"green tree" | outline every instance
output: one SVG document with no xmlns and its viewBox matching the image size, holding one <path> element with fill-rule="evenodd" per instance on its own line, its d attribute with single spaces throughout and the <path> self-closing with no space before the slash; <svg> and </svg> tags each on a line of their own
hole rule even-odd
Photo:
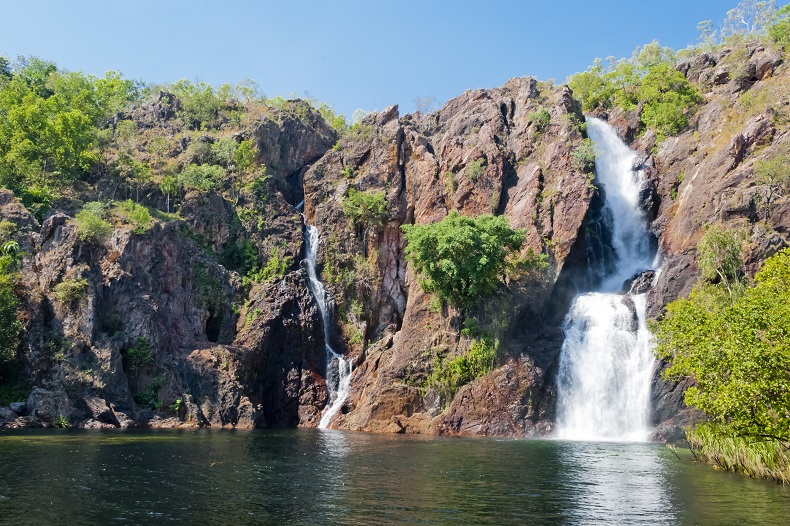
<svg viewBox="0 0 790 526">
<path fill-rule="evenodd" d="M 176 178 L 169 175 L 165 175 L 162 179 L 159 185 L 160 190 L 165 194 L 166 198 L 166 209 L 167 213 L 170 213 L 170 204 L 171 196 L 178 190 L 178 186 Z"/>
<path fill-rule="evenodd" d="M 343 210 L 346 216 L 357 226 L 363 226 L 366 230 L 370 228 L 377 229 L 381 227 L 388 216 L 386 196 L 384 191 L 373 192 L 367 191 L 359 191 L 353 188 L 349 188 L 348 194 L 343 200 Z"/>
<path fill-rule="evenodd" d="M 723 37 L 739 35 L 760 35 L 764 34 L 776 16 L 776 9 L 775 0 L 743 0 L 735 7 L 727 11 L 727 15 L 722 25 L 721 33 Z"/>
<path fill-rule="evenodd" d="M 240 173 L 245 173 L 253 166 L 258 154 L 258 151 L 251 140 L 243 140 L 238 145 L 233 155 L 233 161 L 236 168 Z"/>
<path fill-rule="evenodd" d="M 734 286 L 739 283 L 742 273 L 742 261 L 741 256 L 744 240 L 743 232 L 739 230 L 727 230 L 717 223 L 707 226 L 703 235 L 698 244 L 698 264 L 702 278 L 711 282 L 719 281 L 731 295 L 735 292 Z"/>
<path fill-rule="evenodd" d="M 757 178 L 757 182 L 764 187 L 760 194 L 760 198 L 763 209 L 763 215 L 766 220 L 770 218 L 771 208 L 777 198 L 785 196 L 790 190 L 790 154 L 785 152 L 781 152 L 769 158 L 759 161 L 756 166 Z"/>
<path fill-rule="evenodd" d="M 14 283 L 12 278 L 9 274 L 3 273 L 0 276 L 0 382 L 7 380 L 6 376 L 10 366 L 16 356 L 16 352 L 19 344 L 19 336 L 22 326 L 18 319 L 18 314 L 19 300 L 14 291 Z"/>
<path fill-rule="evenodd" d="M 711 285 L 698 286 L 688 298 L 675 301 L 668 306 L 665 317 L 656 324 L 657 356 L 671 363 L 664 376 L 674 379 L 692 377 L 697 383 L 685 393 L 686 403 L 703 411 L 715 422 L 726 426 L 743 436 L 790 442 L 790 315 L 790 249 L 785 249 L 765 262 L 755 279 L 755 286 L 746 288 L 742 294 L 734 297 Z"/>
<path fill-rule="evenodd" d="M 790 44 L 790 4 L 783 6 L 777 13 L 774 24 L 771 25 L 768 30 L 770 36 L 772 40 L 781 46 L 786 49 Z"/>
<path fill-rule="evenodd" d="M 79 240 L 89 244 L 98 244 L 102 242 L 112 234 L 113 230 L 113 226 L 102 218 L 96 211 L 84 208 L 75 215 L 76 234 Z"/>
<path fill-rule="evenodd" d="M 477 218 L 464 217 L 454 211 L 439 222 L 425 225 L 405 225 L 401 226 L 408 242 L 405 251 L 406 257 L 420 275 L 420 285 L 426 292 L 435 293 L 442 299 L 457 307 L 467 307 L 476 299 L 494 292 L 504 280 L 508 257 L 520 249 L 525 239 L 525 231 L 511 229 L 505 216 L 484 215 Z"/>
</svg>

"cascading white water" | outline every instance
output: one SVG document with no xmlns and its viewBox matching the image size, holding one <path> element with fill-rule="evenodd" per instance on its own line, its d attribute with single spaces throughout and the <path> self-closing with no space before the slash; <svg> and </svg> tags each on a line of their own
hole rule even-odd
<svg viewBox="0 0 790 526">
<path fill-rule="evenodd" d="M 317 276 L 316 267 L 317 253 L 320 240 L 317 228 L 306 224 L 306 257 L 304 261 L 308 276 L 308 286 L 316 301 L 321 316 L 325 342 L 326 360 L 327 364 L 326 381 L 330 396 L 329 401 L 323 412 L 318 428 L 326 428 L 335 414 L 339 411 L 349 392 L 352 369 L 351 360 L 347 360 L 333 349 L 330 344 L 331 330 L 331 322 L 330 318 L 331 304 L 327 296 L 324 285 Z"/>
<path fill-rule="evenodd" d="M 621 141 L 612 127 L 599 119 L 589 118 L 588 133 L 596 148 L 596 176 L 605 193 L 605 202 L 602 214 L 610 229 L 616 260 L 613 271 L 604 276 L 598 291 L 577 296 L 564 322 L 565 340 L 561 351 L 558 380 L 558 402 L 557 437 L 567 439 L 588 440 L 644 441 L 648 439 L 650 426 L 650 382 L 653 366 L 652 339 L 645 322 L 646 295 L 617 294 L 625 280 L 644 270 L 655 269 L 655 256 L 644 215 L 639 205 L 639 191 L 644 179 L 643 172 L 634 169 L 636 154 Z"/>
</svg>

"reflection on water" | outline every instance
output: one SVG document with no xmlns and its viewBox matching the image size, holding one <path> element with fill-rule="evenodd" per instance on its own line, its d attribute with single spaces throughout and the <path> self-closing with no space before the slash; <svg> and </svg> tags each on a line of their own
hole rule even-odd
<svg viewBox="0 0 790 526">
<path fill-rule="evenodd" d="M 785 524 L 790 513 L 790 488 L 720 472 L 678 458 L 657 445 L 487 439 L 461 439 L 374 435 L 324 430 L 242 431 L 204 431 L 64 432 L 0 432 L 0 525 L 91 524 L 450 524 Z"/>
<path fill-rule="evenodd" d="M 667 494 L 667 474 L 663 460 L 657 453 L 656 446 L 648 444 L 596 443 L 576 444 L 572 443 L 560 443 L 560 462 L 567 477 L 574 503 L 571 507 L 571 515 L 575 523 L 668 525 L 677 523 L 676 511 Z"/>
</svg>

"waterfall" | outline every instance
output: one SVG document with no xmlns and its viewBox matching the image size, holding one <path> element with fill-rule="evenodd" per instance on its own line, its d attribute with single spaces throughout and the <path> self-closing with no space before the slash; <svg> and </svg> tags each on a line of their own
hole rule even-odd
<svg viewBox="0 0 790 526">
<path fill-rule="evenodd" d="M 609 231 L 615 258 L 614 264 L 602 272 L 600 284 L 595 291 L 577 295 L 564 321 L 565 340 L 559 357 L 557 437 L 567 439 L 590 440 L 643 441 L 648 440 L 650 429 L 650 383 L 653 364 L 652 339 L 646 325 L 646 294 L 620 293 L 625 281 L 643 271 L 655 269 L 657 261 L 654 247 L 644 214 L 639 205 L 639 194 L 645 175 L 634 167 L 637 155 L 621 141 L 613 128 L 601 120 L 589 118 L 587 131 L 596 148 L 596 180 L 604 192 L 605 200 L 601 215 L 602 222 Z"/>
<path fill-rule="evenodd" d="M 308 286 L 317 303 L 321 317 L 325 343 L 326 361 L 326 382 L 330 397 L 329 401 L 322 414 L 318 428 L 326 428 L 332 419 L 340 409 L 349 392 L 352 369 L 351 359 L 347 360 L 331 348 L 331 302 L 327 295 L 325 286 L 317 276 L 316 267 L 318 248 L 320 241 L 318 230 L 315 226 L 305 225 L 306 257 L 304 261 L 308 276 Z"/>
</svg>

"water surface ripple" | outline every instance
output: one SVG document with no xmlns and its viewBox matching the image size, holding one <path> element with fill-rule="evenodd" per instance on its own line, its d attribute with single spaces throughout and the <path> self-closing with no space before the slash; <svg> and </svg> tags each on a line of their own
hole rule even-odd
<svg viewBox="0 0 790 526">
<path fill-rule="evenodd" d="M 786 524 L 790 513 L 790 488 L 720 472 L 676 457 L 659 445 L 370 435 L 327 430 L 175 431 L 79 432 L 77 431 L 0 431 L 0 525 L 98 524 L 257 524 L 364 525 L 375 524 L 584 525 L 588 524 L 671 525 Z"/>
</svg>

